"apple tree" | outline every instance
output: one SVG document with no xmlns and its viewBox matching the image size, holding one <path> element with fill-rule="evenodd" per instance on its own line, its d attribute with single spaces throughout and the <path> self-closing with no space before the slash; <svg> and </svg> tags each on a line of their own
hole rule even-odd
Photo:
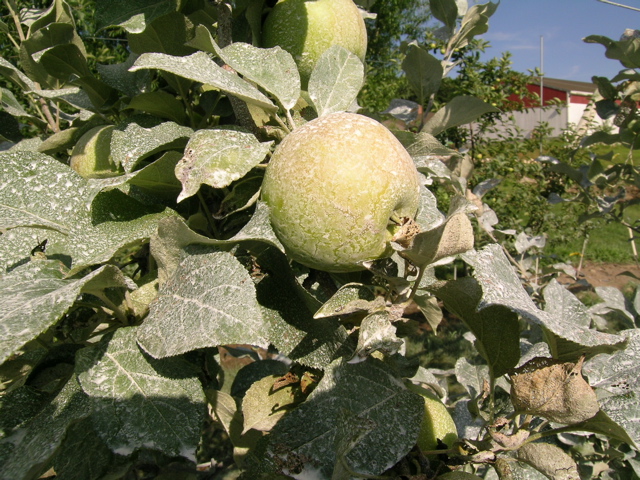
<svg viewBox="0 0 640 480">
<path fill-rule="evenodd" d="M 623 330 L 614 329 L 554 280 L 534 302 L 499 244 L 473 245 L 477 206 L 466 199 L 467 185 L 455 167 L 465 155 L 441 145 L 434 136 L 497 109 L 472 96 L 455 96 L 415 131 L 390 131 L 356 103 L 366 75 L 359 44 L 331 42 L 314 58 L 307 81 L 298 70 L 308 64 L 305 47 L 263 44 L 268 16 L 289 4 L 298 41 L 316 46 L 341 29 L 343 21 L 361 22 L 350 0 L 216 1 L 96 2 L 98 28 L 125 30 L 130 55 L 124 62 L 91 66 L 68 3 L 54 0 L 47 9 L 11 11 L 8 18 L 20 31 L 15 62 L 0 58 L 0 73 L 13 89 L 3 87 L 0 166 L 0 479 L 34 479 L 48 472 L 61 479 L 167 478 L 324 479 L 395 478 L 578 478 L 578 462 L 563 447 L 584 437 L 607 445 L 607 460 L 629 469 L 636 465 L 639 341 L 632 314 Z M 469 5 L 463 0 L 431 0 L 430 7 L 454 51 L 486 31 L 497 3 Z M 420 360 L 422 331 L 434 336 L 445 315 L 465 325 L 470 357 L 459 357 L 444 371 Z M 430 99 L 454 65 L 411 43 L 402 68 L 416 97 Z M 437 182 L 451 189 L 450 205 L 438 205 L 429 187 Z M 451 262 L 465 266 L 466 275 L 449 276 Z M 29 109 L 11 92 L 17 88 L 30 103 Z"/>
</svg>

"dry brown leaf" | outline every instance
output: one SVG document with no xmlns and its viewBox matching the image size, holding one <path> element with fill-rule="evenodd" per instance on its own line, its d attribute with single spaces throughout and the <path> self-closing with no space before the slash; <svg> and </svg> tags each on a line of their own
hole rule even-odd
<svg viewBox="0 0 640 480">
<path fill-rule="evenodd" d="M 557 446 L 545 443 L 529 443 L 520 448 L 517 455 L 518 459 L 532 466 L 549 478 L 557 480 L 580 480 L 576 462 L 567 454 Z"/>
<path fill-rule="evenodd" d="M 543 417 L 555 422 L 565 424 L 575 424 L 586 420 L 594 416 L 599 410 L 596 394 L 582 376 L 582 368 L 584 357 L 576 363 L 562 362 L 549 358 L 537 357 L 518 368 L 513 370 L 511 374 L 511 399 L 516 411 Z"/>
</svg>

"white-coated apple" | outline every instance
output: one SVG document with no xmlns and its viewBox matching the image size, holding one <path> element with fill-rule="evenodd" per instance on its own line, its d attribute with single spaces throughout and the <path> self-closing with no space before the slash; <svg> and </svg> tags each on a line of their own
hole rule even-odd
<svg viewBox="0 0 640 480">
<path fill-rule="evenodd" d="M 388 256 L 392 253 L 390 242 L 396 232 L 400 220 L 415 217 L 419 205 L 420 176 L 410 155 L 390 131 L 377 121 L 359 114 L 339 112 L 315 119 L 294 130 L 277 147 L 267 167 L 262 189 L 262 199 L 269 205 L 271 222 L 275 232 L 291 258 L 309 267 L 331 272 L 343 272 L 361 270 L 364 262 Z"/>
<path fill-rule="evenodd" d="M 317 61 L 328 48 L 334 45 L 339 45 L 352 52 L 364 61 L 367 47 L 367 32 L 362 15 L 352 0 L 279 0 L 267 17 L 263 27 L 262 41 L 264 48 L 279 46 L 290 53 L 294 58 L 299 68 L 303 84 L 306 84 Z"/>
</svg>

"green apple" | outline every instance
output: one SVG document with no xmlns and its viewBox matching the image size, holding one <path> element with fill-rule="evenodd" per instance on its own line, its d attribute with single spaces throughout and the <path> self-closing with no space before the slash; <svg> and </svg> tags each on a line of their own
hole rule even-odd
<svg viewBox="0 0 640 480">
<path fill-rule="evenodd" d="M 352 52 L 364 61 L 367 47 L 367 33 L 362 15 L 352 0 L 279 0 L 267 17 L 263 26 L 262 45 L 267 48 L 279 46 L 290 53 L 294 58 L 298 66 L 304 87 L 305 86 L 318 59 L 330 46 L 339 45 Z"/>
<path fill-rule="evenodd" d="M 113 125 L 95 127 L 83 134 L 73 148 L 70 159 L 70 167 L 84 178 L 103 178 L 115 176 L 122 174 L 123 170 L 117 167 L 111 158 L 110 151 L 110 143 L 112 134 L 114 127 Z"/>
<path fill-rule="evenodd" d="M 409 382 L 407 388 L 423 397 L 425 404 L 425 410 L 421 425 L 420 432 L 417 444 L 422 451 L 431 451 L 438 449 L 438 439 L 450 448 L 458 438 L 456 426 L 447 408 L 436 395 L 426 389 Z"/>
<path fill-rule="evenodd" d="M 402 145 L 388 129 L 373 119 L 358 114 L 339 112 L 315 119 L 294 130 L 277 147 L 267 167 L 262 188 L 262 199 L 269 205 L 271 222 L 275 232 L 291 258 L 309 267 L 331 272 L 361 271 L 363 262 L 388 256 L 392 253 L 390 241 L 397 230 L 398 220 L 415 217 L 419 205 L 420 177 L 412 159 Z"/>
</svg>

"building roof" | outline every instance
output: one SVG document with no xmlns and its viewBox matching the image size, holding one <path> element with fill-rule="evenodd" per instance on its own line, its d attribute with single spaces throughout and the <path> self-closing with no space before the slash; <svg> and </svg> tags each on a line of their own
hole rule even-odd
<svg viewBox="0 0 640 480">
<path fill-rule="evenodd" d="M 596 85 L 589 82 L 585 82 L 566 80 L 544 77 L 544 86 L 567 92 L 574 93 L 593 94 L 596 89 Z M 532 83 L 540 85 L 540 77 L 534 77 Z"/>
</svg>

